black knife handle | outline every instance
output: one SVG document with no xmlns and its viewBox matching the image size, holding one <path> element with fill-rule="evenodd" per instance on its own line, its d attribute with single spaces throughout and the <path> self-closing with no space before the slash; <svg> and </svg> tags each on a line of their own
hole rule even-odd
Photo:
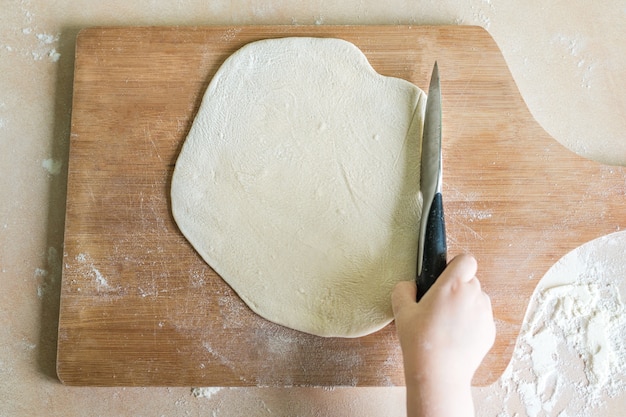
<svg viewBox="0 0 626 417">
<path fill-rule="evenodd" d="M 443 206 L 443 202 L 441 193 L 436 193 L 431 205 L 428 217 L 425 236 L 422 269 L 421 273 L 417 278 L 417 301 L 419 301 L 428 290 L 443 271 L 447 264 L 447 251 L 445 225 Z"/>
</svg>

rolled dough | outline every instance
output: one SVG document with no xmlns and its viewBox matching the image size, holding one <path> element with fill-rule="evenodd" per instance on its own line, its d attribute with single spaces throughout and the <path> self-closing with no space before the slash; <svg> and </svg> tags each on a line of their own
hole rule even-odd
<svg viewBox="0 0 626 417">
<path fill-rule="evenodd" d="M 379 330 L 391 321 L 390 292 L 396 281 L 414 279 L 420 206 L 419 189 L 419 148 L 426 95 L 409 81 L 378 75 L 358 48 L 347 41 L 325 38 L 283 38 L 249 43 L 227 59 L 211 81 L 175 166 L 171 190 L 173 216 L 183 234 L 207 263 L 235 290 L 252 310 L 272 322 L 320 336 L 357 337 Z"/>
</svg>

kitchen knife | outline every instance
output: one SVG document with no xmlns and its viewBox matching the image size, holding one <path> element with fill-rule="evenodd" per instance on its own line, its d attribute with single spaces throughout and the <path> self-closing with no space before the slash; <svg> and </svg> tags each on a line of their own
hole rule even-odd
<svg viewBox="0 0 626 417">
<path fill-rule="evenodd" d="M 418 244 L 417 275 L 417 302 L 421 299 L 446 267 L 447 261 L 446 237 L 442 195 L 442 149 L 441 145 L 442 113 L 440 86 L 437 62 L 435 62 L 431 77 L 426 105 L 421 150 L 420 186 L 423 202 Z"/>
</svg>

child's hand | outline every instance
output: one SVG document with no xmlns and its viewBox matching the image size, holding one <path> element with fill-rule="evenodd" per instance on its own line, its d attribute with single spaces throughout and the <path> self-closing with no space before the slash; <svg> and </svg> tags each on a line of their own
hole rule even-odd
<svg viewBox="0 0 626 417">
<path fill-rule="evenodd" d="M 474 373 L 495 341 L 495 326 L 489 297 L 483 292 L 476 276 L 477 266 L 475 258 L 468 255 L 461 255 L 454 258 L 419 303 L 416 303 L 416 287 L 414 282 L 399 282 L 392 292 L 392 305 L 399 338 L 403 353 L 407 387 L 419 384 L 454 386 L 470 386 Z"/>
</svg>

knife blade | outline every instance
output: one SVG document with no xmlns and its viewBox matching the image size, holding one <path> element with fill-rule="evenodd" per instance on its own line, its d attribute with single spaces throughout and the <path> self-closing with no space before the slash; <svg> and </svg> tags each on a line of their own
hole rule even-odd
<svg viewBox="0 0 626 417">
<path fill-rule="evenodd" d="M 417 302 L 421 299 L 446 267 L 447 261 L 447 252 L 444 213 L 443 209 L 442 186 L 443 173 L 442 164 L 442 107 L 439 75 L 437 62 L 435 62 L 432 73 L 427 98 L 421 147 L 420 188 L 423 203 L 418 242 L 417 275 Z"/>
</svg>

